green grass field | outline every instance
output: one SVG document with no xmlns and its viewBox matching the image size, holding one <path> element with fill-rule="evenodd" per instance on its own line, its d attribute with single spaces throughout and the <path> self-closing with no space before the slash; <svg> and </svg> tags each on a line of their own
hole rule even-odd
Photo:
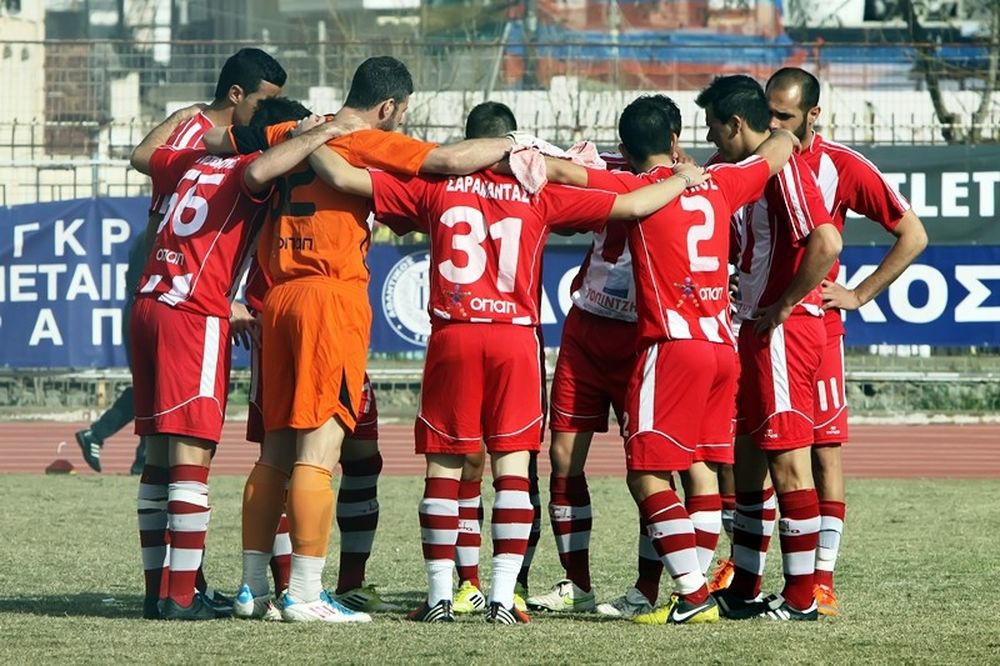
<svg viewBox="0 0 1000 666">
<path fill-rule="evenodd" d="M 289 625 L 227 620 L 204 623 L 169 623 L 138 620 L 142 588 L 134 510 L 136 479 L 124 477 L 50 477 L 7 475 L 0 479 L 0 659 L 8 663 L 152 663 L 183 664 L 224 662 L 261 663 L 491 663 L 495 664 L 652 663 L 878 663 L 907 664 L 1000 663 L 1000 607 L 996 595 L 1000 481 L 851 481 L 848 519 L 838 579 L 844 615 L 800 626 L 761 621 L 678 627 L 645 627 L 592 616 L 539 616 L 529 626 L 493 627 L 474 615 L 449 626 L 410 623 L 401 614 L 379 615 L 370 626 Z M 392 602 L 413 608 L 423 596 L 424 582 L 416 510 L 423 484 L 416 478 L 387 478 L 381 488 L 382 519 L 368 576 Z M 601 599 L 619 595 L 634 577 L 635 511 L 621 481 L 601 478 L 590 481 L 595 514 L 592 560 L 595 586 Z M 240 575 L 239 506 L 243 479 L 222 477 L 213 480 L 213 514 L 206 569 L 212 584 L 232 591 Z M 533 590 L 551 585 L 561 572 L 546 522 L 531 578 Z M 765 588 L 780 586 L 780 561 L 775 537 Z M 336 572 L 330 567 L 326 579 L 331 585 Z M 487 538 L 483 556 L 488 570 Z"/>
</svg>

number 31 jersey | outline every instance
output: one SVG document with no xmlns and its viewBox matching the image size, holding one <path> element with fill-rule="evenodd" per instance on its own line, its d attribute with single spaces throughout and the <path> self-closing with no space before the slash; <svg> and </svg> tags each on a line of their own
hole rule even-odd
<svg viewBox="0 0 1000 666">
<path fill-rule="evenodd" d="M 728 267 L 731 215 L 740 207 L 760 197 L 770 176 L 767 162 L 760 157 L 752 157 L 737 164 L 719 164 L 708 168 L 713 178 L 700 186 L 689 189 L 651 216 L 630 225 L 629 238 L 635 275 L 640 349 L 661 341 L 695 339 L 726 344 L 735 344 L 729 312 Z M 669 167 L 663 166 L 638 175 L 627 172 L 588 170 L 588 185 L 620 192 L 628 192 L 669 177 L 673 172 Z"/>
<path fill-rule="evenodd" d="M 230 304 L 248 260 L 249 253 L 267 211 L 266 202 L 271 193 L 271 188 L 259 194 L 249 193 L 244 180 L 244 171 L 260 154 L 223 158 L 210 155 L 203 150 L 160 147 L 153 154 L 150 164 L 154 185 L 164 192 L 172 192 L 139 284 L 138 295 L 151 294 L 166 305 L 198 314 L 229 318 Z"/>
<path fill-rule="evenodd" d="M 429 310 L 433 320 L 512 324 L 530 326 L 539 324 L 540 281 L 542 253 L 550 226 L 584 231 L 603 228 L 616 197 L 612 192 L 549 184 L 537 195 L 529 196 L 512 177 L 487 171 L 471 175 L 442 178 L 404 177 L 381 171 L 371 170 L 376 216 L 411 218 L 422 231 L 430 234 L 431 254 Z"/>
</svg>

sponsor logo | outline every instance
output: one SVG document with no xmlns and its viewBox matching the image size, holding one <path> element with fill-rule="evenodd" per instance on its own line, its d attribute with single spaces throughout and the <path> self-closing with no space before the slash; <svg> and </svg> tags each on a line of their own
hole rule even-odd
<svg viewBox="0 0 1000 666">
<path fill-rule="evenodd" d="M 517 310 L 516 305 L 512 302 L 496 299 L 477 297 L 472 297 L 469 302 L 471 309 L 478 312 L 485 312 L 495 314 L 516 315 Z"/>
<path fill-rule="evenodd" d="M 427 309 L 429 297 L 428 276 L 430 268 L 430 260 L 428 251 L 418 251 L 402 258 L 390 270 L 383 285 L 381 296 L 382 308 L 388 323 L 397 336 L 415 345 L 426 346 L 431 330 L 430 318 Z"/>
<path fill-rule="evenodd" d="M 167 249 L 162 247 L 157 249 L 156 254 L 156 259 L 159 261 L 174 265 L 183 266 L 185 262 L 185 257 L 183 253 Z"/>
<path fill-rule="evenodd" d="M 305 237 L 292 236 L 288 237 L 279 237 L 277 240 L 279 250 L 289 249 L 294 250 L 314 250 L 314 241 L 312 237 Z"/>
</svg>

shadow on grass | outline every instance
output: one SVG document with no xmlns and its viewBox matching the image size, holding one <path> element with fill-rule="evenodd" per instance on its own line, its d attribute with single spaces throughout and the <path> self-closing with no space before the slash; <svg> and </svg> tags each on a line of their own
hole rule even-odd
<svg viewBox="0 0 1000 666">
<path fill-rule="evenodd" d="M 141 618 L 143 597 L 136 595 L 115 595 L 95 593 L 84 593 L 71 595 L 0 597 L 0 613 L 8 613 L 24 615 L 39 615 L 55 617 Z"/>
</svg>

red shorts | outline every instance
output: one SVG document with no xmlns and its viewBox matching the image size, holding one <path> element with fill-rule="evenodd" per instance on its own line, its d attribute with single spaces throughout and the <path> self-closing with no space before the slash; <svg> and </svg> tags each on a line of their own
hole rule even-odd
<svg viewBox="0 0 1000 666">
<path fill-rule="evenodd" d="M 848 411 L 846 402 L 845 385 L 843 335 L 830 335 L 828 328 L 828 336 L 822 360 L 816 378 L 816 395 L 814 415 L 814 444 L 818 445 L 846 443 L 848 439 Z"/>
<path fill-rule="evenodd" d="M 151 297 L 138 297 L 134 305 L 130 322 L 132 350 L 135 421 L 135 433 L 139 435 L 165 434 L 187 436 L 215 442 L 220 441 L 228 394 L 230 367 L 230 343 L 228 318 L 200 315 L 173 308 Z"/>
<path fill-rule="evenodd" d="M 640 353 L 627 393 L 623 429 L 627 469 L 634 471 L 684 471 L 697 461 L 731 464 L 733 460 L 733 422 L 739 367 L 735 350 L 730 346 L 699 340 L 661 341 Z"/>
<path fill-rule="evenodd" d="M 541 345 L 538 328 L 507 324 L 455 323 L 442 324 L 435 322 L 428 344 L 422 387 L 420 410 L 415 425 L 416 453 L 421 454 L 448 454 L 461 455 L 480 452 L 483 440 L 489 452 L 539 451 L 544 425 L 544 375 Z"/>
<path fill-rule="evenodd" d="M 251 351 L 250 372 L 250 382 L 246 436 L 247 440 L 251 442 L 262 443 L 265 433 L 263 421 L 262 400 L 262 385 L 260 363 L 260 347 L 254 344 Z M 358 421 L 354 431 L 349 437 L 360 440 L 378 440 L 378 414 L 375 394 L 369 378 L 366 372 L 364 379 L 362 401 L 358 416 Z"/>
<path fill-rule="evenodd" d="M 637 324 L 594 315 L 574 306 L 570 310 L 565 322 L 552 386 L 550 408 L 551 430 L 562 432 L 607 432 L 609 428 L 609 406 L 613 409 L 620 423 L 623 417 L 625 395 L 632 373 L 636 357 L 635 353 Z"/>
<path fill-rule="evenodd" d="M 826 331 L 822 318 L 805 315 L 794 315 L 774 331 L 769 343 L 754 333 L 753 322 L 748 320 L 741 326 L 738 345 L 741 370 L 737 403 L 737 435 L 751 435 L 762 450 L 775 451 L 794 449 L 812 445 L 813 439 L 813 412 L 815 405 L 815 381 L 826 343 Z"/>
</svg>

